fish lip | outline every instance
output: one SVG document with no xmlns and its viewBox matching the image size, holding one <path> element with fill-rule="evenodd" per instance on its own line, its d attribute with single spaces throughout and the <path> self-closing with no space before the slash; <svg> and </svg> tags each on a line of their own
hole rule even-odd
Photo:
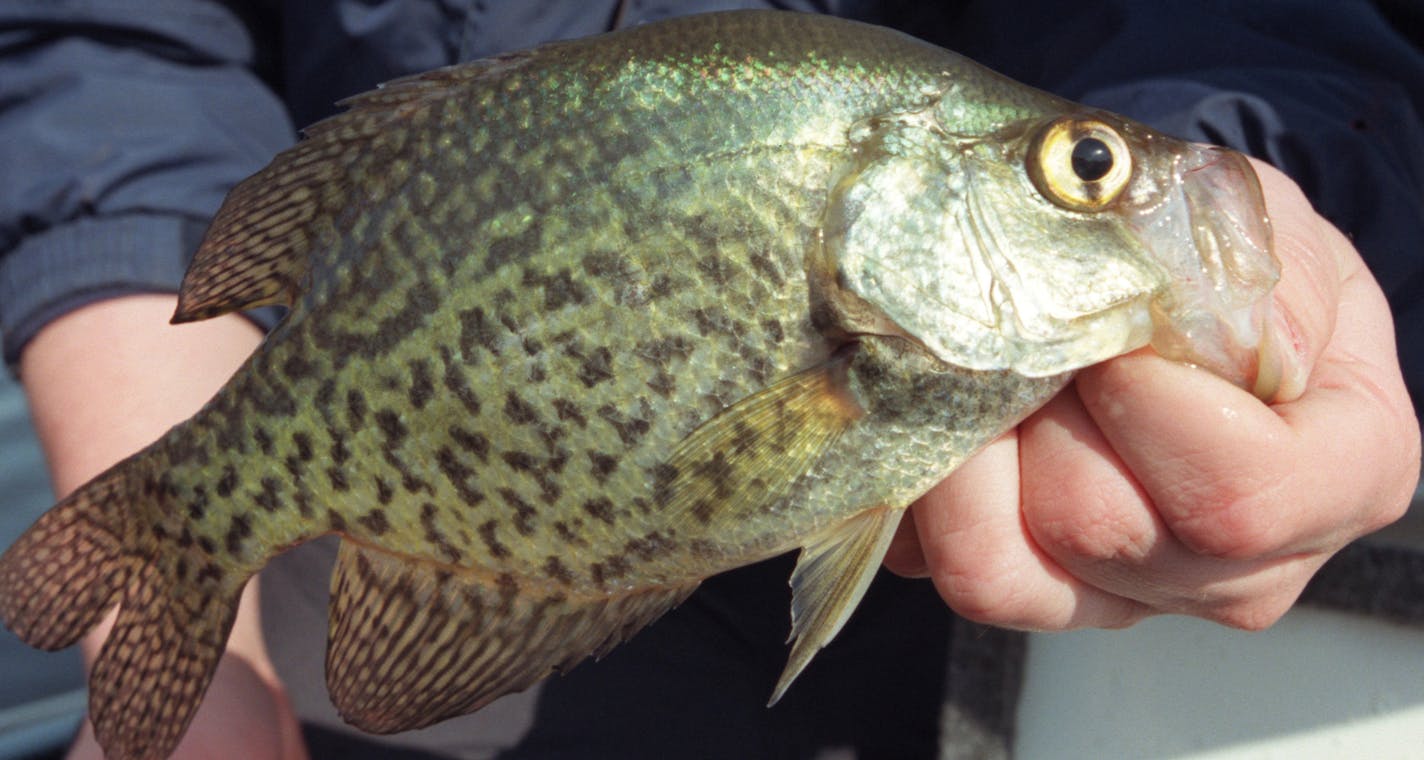
<svg viewBox="0 0 1424 760">
<path fill-rule="evenodd" d="M 1168 202 L 1156 212 L 1153 226 L 1164 226 L 1173 233 L 1165 236 L 1167 246 L 1183 248 L 1178 240 L 1191 239 L 1192 254 L 1159 250 L 1159 260 L 1165 264 L 1173 283 L 1152 304 L 1154 324 L 1152 347 L 1163 356 L 1203 367 L 1267 401 L 1280 389 L 1281 373 L 1266 335 L 1271 290 L 1280 275 L 1280 265 L 1273 252 L 1271 228 L 1259 179 L 1245 156 L 1225 148 L 1193 144 L 1177 158 L 1173 173 L 1181 178 Z"/>
</svg>

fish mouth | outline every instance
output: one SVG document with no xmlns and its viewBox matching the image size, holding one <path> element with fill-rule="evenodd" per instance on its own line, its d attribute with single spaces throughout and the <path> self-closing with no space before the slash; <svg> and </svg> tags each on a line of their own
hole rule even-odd
<svg viewBox="0 0 1424 760">
<path fill-rule="evenodd" d="M 1178 160 L 1175 172 L 1181 179 L 1172 199 L 1153 215 L 1173 233 L 1166 240 L 1182 241 L 1189 234 L 1195 252 L 1172 253 L 1162 252 L 1174 284 L 1152 304 L 1154 327 L 1151 345 L 1162 356 L 1203 367 L 1266 401 L 1278 392 L 1283 374 L 1265 336 L 1271 289 L 1279 278 L 1281 268 L 1272 250 L 1272 235 L 1260 183 L 1248 160 L 1240 153 L 1212 146 L 1192 145 Z"/>
</svg>

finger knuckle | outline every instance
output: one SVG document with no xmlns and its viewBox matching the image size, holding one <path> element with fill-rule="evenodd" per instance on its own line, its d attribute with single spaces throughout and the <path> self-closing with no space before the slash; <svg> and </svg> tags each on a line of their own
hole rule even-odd
<svg viewBox="0 0 1424 760">
<path fill-rule="evenodd" d="M 1279 511 L 1271 507 L 1280 485 L 1263 483 L 1251 478 L 1224 478 L 1204 487 L 1177 496 L 1178 507 L 1168 511 L 1167 526 L 1176 538 L 1191 551 L 1200 555 L 1222 559 L 1250 559 L 1270 553 L 1279 546 L 1283 530 L 1288 529 L 1277 518 Z"/>
<path fill-rule="evenodd" d="M 961 616 L 973 622 L 1012 628 L 1041 628 L 1047 624 L 1034 611 L 1035 606 L 1026 590 L 1027 585 L 1016 571 L 1006 567 L 988 568 L 947 568 L 934 577 L 936 586 L 946 603 Z"/>
</svg>

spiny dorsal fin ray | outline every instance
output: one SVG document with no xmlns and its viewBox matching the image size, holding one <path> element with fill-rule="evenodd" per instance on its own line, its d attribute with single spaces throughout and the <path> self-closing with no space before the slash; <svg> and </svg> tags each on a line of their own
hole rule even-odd
<svg viewBox="0 0 1424 760">
<path fill-rule="evenodd" d="M 787 664 L 768 704 L 775 704 L 816 653 L 838 634 L 868 588 L 889 546 L 903 513 L 903 508 L 881 507 L 865 511 L 835 526 L 805 546 L 800 555 L 791 579 L 793 592 L 791 638 L 794 642 Z"/>
<path fill-rule="evenodd" d="M 483 576 L 343 540 L 332 582 L 333 597 L 326 668 L 330 696 L 345 721 L 373 733 L 389 733 L 422 727 L 479 709 L 500 696 L 524 689 L 554 672 L 564 672 L 592 654 L 604 653 L 685 599 L 698 583 L 582 597 L 543 585 L 521 585 L 512 576 Z"/>
<path fill-rule="evenodd" d="M 846 374 L 854 349 L 847 347 L 823 363 L 784 378 L 758 392 L 731 405 L 696 429 L 678 445 L 664 467 L 656 488 L 658 500 L 670 514 L 679 515 L 682 522 L 695 521 L 707 527 L 721 520 L 738 520 L 761 507 L 772 505 L 791 489 L 797 479 L 811 469 L 829 447 L 864 412 L 846 390 Z"/>
<path fill-rule="evenodd" d="M 304 129 L 306 139 L 275 157 L 267 167 L 237 185 L 227 196 L 185 275 L 173 323 L 193 322 L 229 312 L 273 304 L 290 304 L 304 285 L 310 251 L 337 240 L 340 214 L 367 197 L 387 197 L 392 178 L 375 167 L 388 166 L 392 157 L 406 148 L 409 130 L 402 123 L 448 97 L 456 89 L 485 74 L 492 64 L 449 67 L 397 80 L 376 90 L 341 101 L 349 110 Z"/>
</svg>

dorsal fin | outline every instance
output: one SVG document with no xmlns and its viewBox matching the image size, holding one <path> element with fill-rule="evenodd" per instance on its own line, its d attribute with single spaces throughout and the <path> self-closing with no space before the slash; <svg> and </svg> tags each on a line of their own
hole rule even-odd
<svg viewBox="0 0 1424 760">
<path fill-rule="evenodd" d="M 344 719 L 365 731 L 387 733 L 418 728 L 473 711 L 504 694 L 522 690 L 552 673 L 565 671 L 591 655 L 598 658 L 687 597 L 698 583 L 585 595 L 544 584 L 524 584 L 510 576 L 492 576 L 444 566 L 343 540 L 332 582 L 332 602 L 326 670 L 331 699 Z"/>
<path fill-rule="evenodd" d="M 349 110 L 321 121 L 304 130 L 306 138 L 275 157 L 267 167 L 237 185 L 225 199 L 184 277 L 173 323 L 184 323 L 269 304 L 290 304 L 302 287 L 309 268 L 308 256 L 313 249 L 332 243 L 338 236 L 338 215 L 366 196 L 384 197 L 380 187 L 366 186 L 392 182 L 383 172 L 362 168 L 383 166 L 407 143 L 402 121 L 409 120 L 472 80 L 488 74 L 493 67 L 510 65 L 510 61 L 495 60 L 450 67 L 400 79 L 339 103 Z M 362 183 L 362 194 L 351 193 L 356 183 Z"/>
</svg>

